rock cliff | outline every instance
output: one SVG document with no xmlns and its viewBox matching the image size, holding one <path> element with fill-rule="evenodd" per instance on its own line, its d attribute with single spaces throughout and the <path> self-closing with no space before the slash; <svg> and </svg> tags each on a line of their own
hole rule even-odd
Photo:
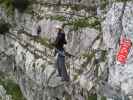
<svg viewBox="0 0 133 100">
<path fill-rule="evenodd" d="M 4 78 L 2 76 L 0 79 L 0 95 L 3 100 L 70 100 L 106 100 L 104 99 L 113 100 L 132 100 L 132 78 L 133 74 L 132 67 L 132 57 L 133 51 L 131 47 L 127 61 L 125 65 L 118 64 L 116 60 L 116 55 L 119 48 L 119 40 L 122 33 L 125 34 L 133 41 L 132 27 L 132 7 L 133 3 L 132 1 L 108 0 L 95 1 L 93 0 L 38 0 L 32 1 L 22 0 L 28 3 L 20 3 L 24 7 L 19 6 L 18 0 L 6 0 L 1 2 L 0 11 L 0 15 L 1 20 L 0 25 L 0 66 L 0 70 Z M 62 82 L 60 78 L 55 75 L 57 75 L 57 71 L 55 67 L 55 62 L 56 58 L 54 55 L 54 50 L 51 44 L 54 40 L 56 36 L 55 30 L 55 26 L 59 24 L 64 26 L 64 29 L 68 43 L 65 47 L 66 53 L 66 65 L 67 71 L 70 77 L 70 82 Z M 3 83 L 13 84 L 13 85 L 19 92 L 20 98 L 15 97 L 12 92 L 8 92 L 8 88 L 12 88 Z M 33 33 L 36 33 L 38 25 L 41 27 L 41 32 L 40 37 L 37 38 L 33 37 Z M 11 83 L 6 81 L 11 80 Z M 19 90 L 18 85 L 20 88 Z"/>
</svg>

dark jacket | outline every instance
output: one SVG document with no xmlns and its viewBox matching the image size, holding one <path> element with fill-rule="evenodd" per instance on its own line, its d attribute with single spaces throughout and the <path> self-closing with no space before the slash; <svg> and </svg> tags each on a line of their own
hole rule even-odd
<svg viewBox="0 0 133 100">
<path fill-rule="evenodd" d="M 56 36 L 55 47 L 58 49 L 63 49 L 65 43 L 66 45 L 67 43 L 65 37 L 65 33 L 58 33 L 57 38 Z"/>
</svg>

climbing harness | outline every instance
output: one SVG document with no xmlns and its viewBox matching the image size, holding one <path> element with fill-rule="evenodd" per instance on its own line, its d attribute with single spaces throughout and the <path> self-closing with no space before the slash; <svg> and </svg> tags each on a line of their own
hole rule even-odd
<svg viewBox="0 0 133 100">
<path fill-rule="evenodd" d="M 120 43 L 120 47 L 119 51 L 117 55 L 117 62 L 118 60 L 121 64 L 125 64 L 126 62 L 126 60 L 128 56 L 130 49 L 132 45 L 132 43 L 130 39 L 125 37 L 126 36 L 121 36 Z"/>
<path fill-rule="evenodd" d="M 56 49 L 55 52 L 57 52 L 59 56 L 65 56 L 65 51 L 63 49 L 61 50 Z"/>
</svg>

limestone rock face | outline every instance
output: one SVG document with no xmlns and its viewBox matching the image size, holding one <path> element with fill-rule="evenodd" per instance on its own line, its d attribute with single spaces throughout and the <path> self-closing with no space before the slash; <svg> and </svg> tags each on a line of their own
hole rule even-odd
<svg viewBox="0 0 133 100">
<path fill-rule="evenodd" d="M 37 41 L 30 40 L 30 37 L 22 33 L 22 34 L 18 36 L 18 37 L 10 33 L 11 34 L 7 34 L 5 41 L 1 35 L 1 40 L 3 40 L 4 46 L 7 46 L 7 48 L 2 47 L 1 52 L 2 54 L 4 51 L 3 57 L 1 61 L 1 66 L 5 66 L 6 67 L 1 67 L 1 70 L 6 71 L 8 70 L 12 72 L 15 76 L 18 84 L 19 84 L 23 94 L 29 100 L 54 100 L 54 98 L 60 98 L 58 99 L 67 98 L 64 95 L 68 97 L 73 98 L 77 98 L 77 94 L 78 95 L 80 99 L 81 97 L 84 98 L 86 97 L 82 97 L 80 93 L 77 92 L 80 91 L 80 90 L 83 82 L 81 83 L 82 79 L 80 81 L 80 75 L 85 71 L 83 70 L 87 68 L 87 65 L 89 70 L 89 64 L 86 65 L 84 69 L 80 68 L 85 61 L 85 59 L 72 58 L 66 59 L 68 64 L 67 67 L 68 73 L 72 81 L 68 82 L 63 82 L 62 83 L 61 78 L 57 77 L 57 73 L 56 69 L 54 65 L 55 63 L 55 59 L 53 56 L 53 50 L 47 48 L 41 44 L 36 42 Z M 92 88 L 93 84 L 92 85 L 92 81 L 90 86 L 89 84 L 87 90 L 89 90 Z M 87 84 L 89 80 L 87 79 L 90 79 L 86 77 L 86 83 L 84 84 Z M 71 95 L 72 91 L 74 91 L 78 93 Z M 9 61 L 7 55 L 11 57 L 10 58 Z M 80 88 L 75 88 L 73 87 L 77 86 Z M 12 41 L 13 42 L 8 42 L 8 40 Z M 80 86 L 79 81 L 81 84 L 81 87 Z M 9 46 L 13 45 L 13 47 Z"/>
<path fill-rule="evenodd" d="M 34 16 L 31 14 L 25 13 L 21 14 L 16 9 L 13 16 L 13 20 L 12 18 L 7 16 L 3 8 L 1 8 L 1 18 L 5 19 L 7 23 L 8 22 L 13 26 L 10 30 L 10 32 L 4 35 L 0 35 L 0 54 L 2 60 L 0 62 L 0 70 L 4 72 L 8 72 L 12 73 L 16 81 L 20 87 L 22 92 L 24 96 L 27 100 L 58 100 L 56 99 L 63 100 L 85 100 L 88 98 L 87 91 L 90 91 L 94 85 L 96 77 L 90 78 L 90 75 L 86 72 L 90 70 L 94 66 L 91 66 L 95 58 L 88 60 L 87 58 L 89 56 L 87 52 L 92 46 L 98 47 L 98 43 L 94 43 L 99 34 L 98 30 L 91 28 L 85 27 L 75 30 L 71 29 L 74 27 L 68 25 L 63 28 L 66 34 L 66 38 L 68 43 L 65 47 L 66 51 L 75 56 L 73 57 L 66 57 L 66 63 L 67 71 L 70 77 L 71 82 L 62 82 L 60 77 L 57 77 L 57 71 L 55 67 L 55 63 L 56 57 L 54 57 L 54 50 L 49 48 L 47 44 L 48 40 L 53 41 L 57 35 L 55 31 L 55 25 L 61 25 L 67 22 L 69 20 L 61 21 L 58 19 L 50 19 L 49 17 L 52 11 L 53 16 L 66 16 L 70 17 L 70 14 L 57 13 L 53 12 L 56 10 L 52 10 L 51 11 L 52 7 L 47 8 L 47 7 L 43 8 L 43 6 L 38 4 L 33 6 L 36 13 L 39 14 L 38 16 L 43 17 L 40 19 L 38 19 L 37 15 Z M 41 28 L 41 32 L 40 36 L 42 39 L 38 41 L 34 40 L 32 36 L 31 36 L 33 31 L 36 31 L 38 24 Z M 78 24 L 75 19 L 83 18 L 79 16 L 73 15 L 74 16 L 73 20 Z M 68 10 L 66 13 L 71 13 L 71 11 L 66 8 L 61 8 L 60 11 L 62 13 L 63 9 Z M 84 97 L 82 94 L 82 88 L 84 88 Z M 86 84 L 89 82 L 91 83 L 84 87 L 84 84 Z M 41 11 L 44 13 L 40 13 L 39 7 L 41 7 Z M 80 11 L 76 14 L 81 14 L 82 16 L 83 10 L 82 14 Z M 83 77 L 84 77 L 86 81 L 82 81 Z M 85 66 L 82 68 L 83 64 Z M 54 3 L 51 0 L 50 2 Z M 91 74 L 94 76 L 94 73 Z M 34 24 L 36 24 L 35 26 L 34 28 Z M 94 93 L 95 95 L 95 90 Z"/>
<path fill-rule="evenodd" d="M 132 96 L 132 85 L 129 84 L 132 84 L 132 77 L 133 73 L 132 62 L 133 58 L 132 57 L 133 53 L 133 49 L 132 46 L 129 52 L 128 57 L 126 61 L 126 64 L 122 65 L 117 63 L 116 58 L 117 53 L 119 49 L 119 44 L 118 40 L 119 40 L 121 35 L 124 34 L 133 42 L 132 31 L 133 27 L 132 22 L 133 19 L 132 18 L 131 11 L 132 13 L 132 2 L 128 2 L 125 7 L 124 10 L 122 21 L 123 30 L 121 31 L 119 19 L 122 13 L 123 3 L 117 3 L 113 4 L 112 8 L 110 10 L 107 15 L 106 19 L 103 23 L 103 27 L 104 37 L 103 35 L 104 41 L 108 49 L 110 49 L 109 55 L 108 57 L 109 65 L 108 63 L 109 71 L 109 79 L 108 81 L 111 86 L 116 89 L 116 88 L 121 89 L 123 95 L 128 95 Z"/>
<path fill-rule="evenodd" d="M 133 48 L 131 48 L 128 57 L 127 61 L 125 65 L 118 64 L 116 60 L 116 55 L 119 49 L 119 39 L 122 33 L 127 35 L 133 43 L 132 24 L 133 18 L 132 19 L 133 2 L 127 2 L 125 6 L 122 2 L 117 2 L 113 3 L 113 1 L 109 0 L 110 5 L 109 3 L 106 7 L 107 14 L 103 14 L 103 9 L 101 12 L 100 2 L 96 2 L 92 0 L 36 0 L 36 2 L 32 2 L 30 6 L 24 13 L 20 13 L 17 9 L 14 10 L 13 15 L 8 16 L 5 9 L 0 5 L 0 19 L 3 19 L 11 24 L 10 30 L 4 35 L 0 34 L 0 71 L 5 73 L 9 73 L 16 79 L 13 79 L 19 86 L 24 96 L 27 100 L 86 100 L 91 99 L 89 95 L 97 95 L 98 100 L 102 100 L 101 96 L 105 96 L 109 99 L 116 100 L 116 98 L 123 100 L 127 100 L 121 98 L 132 98 L 133 93 L 132 84 L 132 79 L 133 73 L 132 62 Z M 66 66 L 68 74 L 70 77 L 70 82 L 61 81 L 61 77 L 57 77 L 57 71 L 55 65 L 56 58 L 54 55 L 54 50 L 50 43 L 54 41 L 57 35 L 55 29 L 55 25 L 63 25 L 66 36 L 67 42 L 65 49 L 69 54 L 66 55 Z M 1 84 L 1 77 L 0 79 L 0 97 L 8 99 L 1 99 L 4 100 L 12 100 L 12 95 L 7 95 L 5 91 L 7 91 L 3 84 Z M 32 35 L 37 32 L 38 27 L 42 28 L 40 34 L 38 38 L 33 37 Z M 107 8 L 108 6 L 111 8 Z"/>
<path fill-rule="evenodd" d="M 28 100 L 54 100 L 54 98 L 58 98 L 61 99 L 69 97 L 70 98 L 76 100 L 73 98 L 77 98 L 80 100 L 80 98 L 84 98 L 86 97 L 82 97 L 80 93 L 77 92 L 81 90 L 83 86 L 84 88 L 83 84 L 82 77 L 81 78 L 80 80 L 81 73 L 86 72 L 85 69 L 90 69 L 89 66 L 89 62 L 88 64 L 84 66 L 84 70 L 81 66 L 86 62 L 86 59 L 74 58 L 66 58 L 67 68 L 68 73 L 72 81 L 68 82 L 62 82 L 60 77 L 56 77 L 57 73 L 55 66 L 55 59 L 56 59 L 53 55 L 53 50 L 52 50 L 37 42 L 33 40 L 31 40 L 32 38 L 28 36 L 24 33 L 17 35 L 11 33 L 7 33 L 4 40 L 4 36 L 1 36 L 1 46 L 4 45 L 1 48 L 1 53 L 4 53 L 1 61 L 1 68 L 4 72 L 8 70 L 12 72 L 15 75 L 17 83 L 19 84 L 22 91 L 22 92 L 27 99 Z M 86 78 L 85 84 L 87 84 L 92 79 L 88 80 L 89 78 L 90 77 L 87 78 L 87 74 L 83 74 L 82 76 L 86 76 L 85 80 Z M 93 86 L 93 82 L 91 82 L 91 85 L 88 84 L 87 90 L 89 91 L 92 87 Z M 83 48 L 83 45 L 77 45 L 79 48 Z M 77 94 L 72 94 L 73 92 L 74 90 Z M 71 51 L 68 47 L 68 51 L 70 52 Z M 8 57 L 9 55 L 10 59 L 8 61 Z M 91 44 L 85 44 L 88 45 L 86 48 Z M 77 46 L 75 42 L 74 46 Z M 81 88 L 80 86 L 79 82 L 80 83 L 81 83 Z M 76 57 L 78 57 L 78 53 Z M 4 66 L 6 67 L 2 67 L 2 66 Z"/>
</svg>

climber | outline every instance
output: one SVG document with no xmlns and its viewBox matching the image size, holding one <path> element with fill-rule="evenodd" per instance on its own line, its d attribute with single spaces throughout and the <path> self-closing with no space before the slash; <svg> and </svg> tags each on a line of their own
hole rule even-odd
<svg viewBox="0 0 133 100">
<path fill-rule="evenodd" d="M 55 48 L 55 55 L 58 54 L 57 57 L 56 63 L 56 67 L 58 70 L 58 75 L 56 76 L 60 76 L 62 79 L 62 81 L 69 81 L 69 77 L 67 73 L 67 71 L 65 65 L 65 54 L 64 45 L 67 44 L 65 37 L 65 34 L 63 29 L 61 28 L 63 27 L 58 25 L 56 26 L 57 36 L 54 44 Z"/>
</svg>

